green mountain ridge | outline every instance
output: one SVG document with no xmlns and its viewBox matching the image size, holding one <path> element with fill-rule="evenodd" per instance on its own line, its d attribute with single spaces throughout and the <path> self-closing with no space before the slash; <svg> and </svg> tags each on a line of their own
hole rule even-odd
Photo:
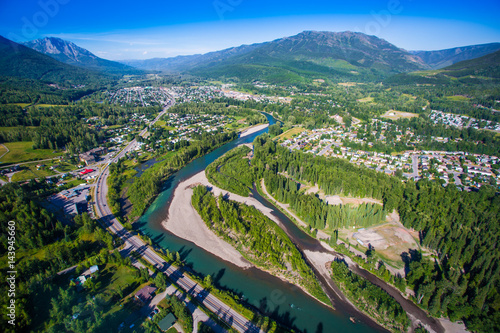
<svg viewBox="0 0 500 333">
<path fill-rule="evenodd" d="M 181 72 L 209 79 L 220 78 L 232 78 L 243 81 L 263 80 L 274 83 L 295 82 L 319 78 L 337 80 L 358 80 L 362 77 L 368 80 L 378 80 L 393 74 L 430 68 L 420 58 L 384 40 L 377 37 L 355 32 L 329 32 L 305 31 L 296 35 L 258 44 L 246 45 L 200 55 L 182 56 L 171 58 L 157 58 L 145 60 L 125 60 L 120 62 L 139 68 L 150 70 L 157 70 L 170 73 L 175 72 Z"/>
<path fill-rule="evenodd" d="M 101 80 L 107 77 L 100 73 L 86 69 L 69 65 L 56 60 L 51 57 L 9 40 L 0 35 L 0 75 L 7 77 L 15 77 L 25 79 L 31 79 L 66 85 L 79 85 Z"/>
<path fill-rule="evenodd" d="M 429 51 L 409 51 L 420 58 L 433 69 L 440 69 L 452 65 L 461 61 L 470 60 L 481 57 L 494 52 L 500 50 L 500 43 L 487 43 L 489 44 L 484 44 L 465 46 L 441 50 Z"/>
<path fill-rule="evenodd" d="M 361 74 L 368 80 L 376 79 L 397 73 L 414 71 L 429 68 L 420 59 L 378 37 L 352 32 L 328 32 L 306 31 L 295 36 L 282 38 L 271 42 L 265 43 L 249 52 L 227 58 L 224 62 L 211 63 L 189 70 L 189 73 L 203 77 L 223 77 L 227 78 L 234 77 L 244 81 L 261 79 L 272 82 L 278 82 L 277 78 L 287 77 L 289 81 L 293 81 L 294 74 L 308 78 L 348 79 L 357 80 Z M 242 75 L 249 66 L 258 66 L 263 72 L 267 68 L 273 74 L 266 74 Z"/>
<path fill-rule="evenodd" d="M 23 43 L 23 45 L 41 53 L 45 54 L 59 61 L 67 64 L 107 73 L 118 74 L 142 74 L 141 70 L 125 65 L 121 63 L 100 58 L 89 51 L 80 47 L 73 43 L 59 38 L 51 37 L 48 37 L 31 41 Z"/>
<path fill-rule="evenodd" d="M 145 70 L 151 70 L 160 71 L 168 73 L 185 71 L 186 70 L 212 62 L 222 62 L 230 57 L 239 55 L 250 51 L 264 44 L 243 45 L 226 49 L 219 51 L 211 52 L 204 54 L 186 55 L 167 58 L 155 58 L 143 60 L 121 60 L 120 63 Z"/>
<path fill-rule="evenodd" d="M 500 83 L 500 50 L 481 57 L 469 60 L 459 62 L 453 65 L 438 70 L 424 71 L 419 71 L 411 73 L 407 73 L 396 75 L 387 79 L 385 82 L 395 84 L 439 84 L 462 83 Z"/>
</svg>

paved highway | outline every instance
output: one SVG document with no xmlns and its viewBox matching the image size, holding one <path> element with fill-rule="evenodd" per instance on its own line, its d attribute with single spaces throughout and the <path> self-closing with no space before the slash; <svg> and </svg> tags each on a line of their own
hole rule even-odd
<svg viewBox="0 0 500 333">
<path fill-rule="evenodd" d="M 97 180 L 96 189 L 96 211 L 97 215 L 109 230 L 120 237 L 124 242 L 128 243 L 132 250 L 138 253 L 148 262 L 165 274 L 181 288 L 186 292 L 199 301 L 207 308 L 239 332 L 254 332 L 265 333 L 247 319 L 197 284 L 194 280 L 185 275 L 176 267 L 168 263 L 163 259 L 137 236 L 135 236 L 126 230 L 111 212 L 107 202 L 107 195 L 108 191 L 107 182 L 107 178 L 109 175 L 109 164 L 115 162 L 137 146 L 135 138 L 109 163 L 103 168 Z M 169 103 L 156 119 L 152 122 L 151 126 L 164 114 L 173 103 Z M 147 127 L 139 134 L 143 136 L 147 133 Z"/>
</svg>

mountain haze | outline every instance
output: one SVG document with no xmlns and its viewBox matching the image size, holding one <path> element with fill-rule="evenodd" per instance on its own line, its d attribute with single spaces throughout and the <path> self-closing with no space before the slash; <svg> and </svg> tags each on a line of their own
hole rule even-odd
<svg viewBox="0 0 500 333">
<path fill-rule="evenodd" d="M 297 35 L 259 44 L 245 45 L 202 55 L 186 56 L 162 59 L 153 59 L 138 61 L 122 61 L 123 63 L 145 69 L 154 70 L 183 72 L 207 78 L 235 78 L 246 81 L 261 79 L 271 82 L 281 82 L 300 81 L 306 78 L 330 78 L 341 79 L 346 78 L 354 80 L 361 78 L 376 79 L 393 74 L 430 68 L 420 58 L 384 40 L 377 37 L 354 32 L 329 32 L 305 31 Z"/>
<path fill-rule="evenodd" d="M 15 77 L 25 79 L 31 79 L 40 80 L 57 83 L 64 83 L 76 85 L 85 84 L 91 81 L 105 80 L 106 77 L 96 72 L 66 64 L 46 55 L 19 44 L 0 36 L 0 72 L 3 77 Z"/>
<path fill-rule="evenodd" d="M 168 72 L 180 72 L 209 63 L 216 62 L 221 62 L 231 57 L 243 54 L 249 52 L 265 43 L 260 44 L 242 45 L 238 47 L 234 47 L 218 51 L 202 54 L 179 56 L 168 58 L 155 58 L 143 60 L 121 60 L 120 63 L 141 69 Z"/>
<path fill-rule="evenodd" d="M 490 44 L 485 44 L 466 46 L 447 49 L 434 51 L 411 51 L 411 53 L 419 57 L 419 58 L 433 69 L 438 69 L 446 67 L 462 61 L 469 60 L 487 55 L 496 51 L 500 50 L 500 43 L 488 43 Z"/>
<path fill-rule="evenodd" d="M 51 37 L 46 37 L 46 38 L 29 41 L 22 44 L 41 53 L 45 54 L 57 60 L 67 64 L 110 73 L 127 73 L 131 74 L 140 72 L 140 71 L 129 66 L 116 62 L 103 59 L 98 57 L 89 51 L 71 42 L 59 38 Z"/>
<path fill-rule="evenodd" d="M 411 73 L 404 73 L 388 78 L 385 82 L 392 84 L 440 84 L 444 85 L 448 84 L 465 83 L 469 83 L 496 84 L 500 83 L 500 50 L 481 57 L 469 60 L 459 62 L 450 66 L 441 69 L 425 71 L 418 71 Z"/>
</svg>

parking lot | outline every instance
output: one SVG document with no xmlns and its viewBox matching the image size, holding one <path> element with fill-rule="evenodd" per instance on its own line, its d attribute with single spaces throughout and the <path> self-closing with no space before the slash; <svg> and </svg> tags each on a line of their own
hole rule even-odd
<svg viewBox="0 0 500 333">
<path fill-rule="evenodd" d="M 80 185 L 71 189 L 63 191 L 52 196 L 49 199 L 50 202 L 59 208 L 62 208 L 65 216 L 72 215 L 76 215 L 87 211 L 88 201 L 87 203 L 87 198 L 90 194 L 90 188 L 96 185 Z"/>
</svg>

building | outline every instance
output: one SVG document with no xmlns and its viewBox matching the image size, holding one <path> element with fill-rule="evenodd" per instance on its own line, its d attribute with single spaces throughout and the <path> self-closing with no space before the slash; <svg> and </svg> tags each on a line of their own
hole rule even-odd
<svg viewBox="0 0 500 333">
<path fill-rule="evenodd" d="M 159 328 L 163 331 L 167 331 L 168 330 L 175 324 L 176 320 L 175 316 L 171 313 L 168 313 L 167 316 L 160 321 L 158 323 Z"/>
<path fill-rule="evenodd" d="M 90 150 L 82 154 L 80 154 L 80 161 L 84 162 L 87 166 L 88 165 L 95 163 L 97 159 L 97 157 L 108 153 L 108 148 L 106 147 L 99 147 Z"/>
<path fill-rule="evenodd" d="M 145 304 L 152 300 L 153 297 L 155 292 L 158 289 L 155 287 L 150 286 L 146 286 L 141 289 L 135 294 L 135 298 L 139 300 Z"/>
</svg>

